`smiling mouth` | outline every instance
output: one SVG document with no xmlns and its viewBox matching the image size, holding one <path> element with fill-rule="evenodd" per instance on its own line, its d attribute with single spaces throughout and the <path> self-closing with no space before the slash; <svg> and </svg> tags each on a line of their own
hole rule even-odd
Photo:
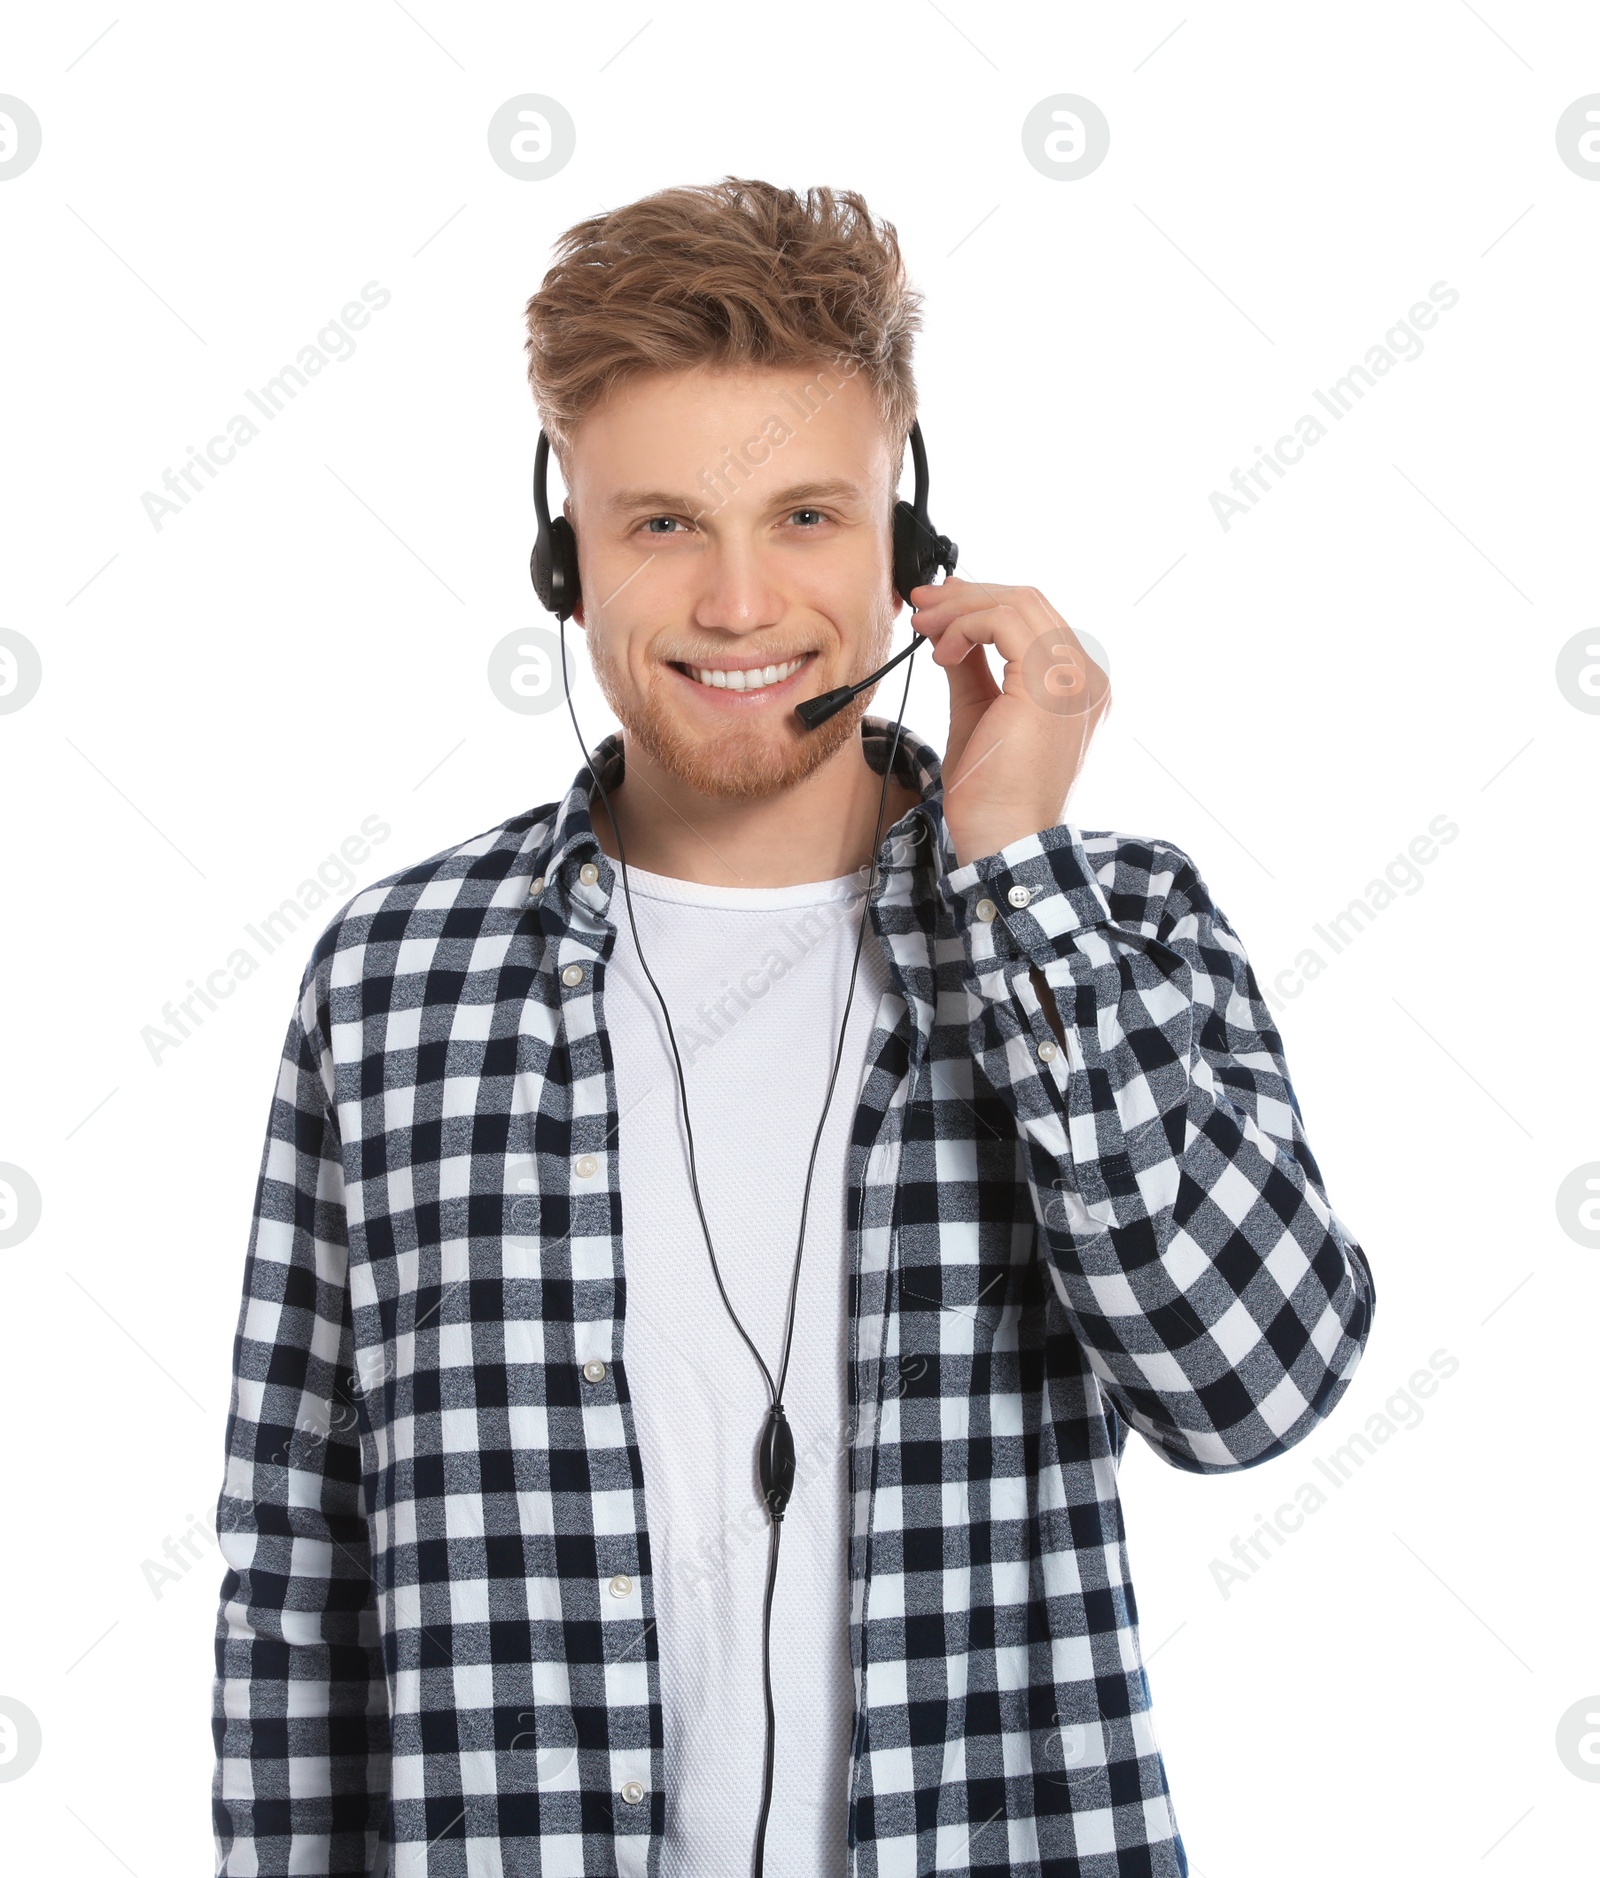
<svg viewBox="0 0 1600 1878">
<path fill-rule="evenodd" d="M 712 666 L 702 667 L 687 663 L 673 661 L 673 668 L 686 678 L 706 688 L 746 693 L 762 691 L 785 683 L 799 672 L 815 655 L 808 653 L 799 657 L 768 665 L 736 668 Z"/>
</svg>

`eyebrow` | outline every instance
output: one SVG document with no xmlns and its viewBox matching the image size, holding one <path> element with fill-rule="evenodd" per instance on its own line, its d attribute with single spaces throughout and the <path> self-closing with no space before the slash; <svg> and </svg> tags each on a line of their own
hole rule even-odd
<svg viewBox="0 0 1600 1878">
<path fill-rule="evenodd" d="M 683 511 L 699 514 L 708 506 L 704 493 L 697 497 L 661 489 L 627 489 L 616 492 L 606 503 L 607 510 L 618 513 L 642 511 Z M 832 499 L 862 499 L 862 489 L 846 479 L 795 484 L 775 493 L 769 500 L 774 508 L 797 506 L 805 502 Z"/>
</svg>

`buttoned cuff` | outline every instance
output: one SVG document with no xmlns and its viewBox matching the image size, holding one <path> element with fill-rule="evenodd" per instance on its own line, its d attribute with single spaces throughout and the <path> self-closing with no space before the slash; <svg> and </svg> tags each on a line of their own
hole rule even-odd
<svg viewBox="0 0 1600 1878">
<path fill-rule="evenodd" d="M 961 924 L 971 932 L 976 957 L 991 960 L 1004 951 L 1044 967 L 1068 952 L 1072 935 L 1113 920 L 1109 904 L 1075 826 L 1059 823 L 957 868 L 944 877 L 943 892 Z"/>
</svg>

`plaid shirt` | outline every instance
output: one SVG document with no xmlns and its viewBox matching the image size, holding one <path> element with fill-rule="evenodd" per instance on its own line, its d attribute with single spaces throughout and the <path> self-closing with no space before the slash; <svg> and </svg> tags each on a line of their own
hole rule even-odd
<svg viewBox="0 0 1600 1878">
<path fill-rule="evenodd" d="M 1129 1428 L 1186 1472 L 1235 1471 L 1276 1457 L 1326 1418 L 1353 1376 L 1373 1315 L 1367 1258 L 1329 1207 L 1272 1021 L 1240 943 L 1186 855 L 1168 843 L 1059 825 L 960 867 L 945 829 L 936 755 L 907 735 L 896 766 L 922 798 L 887 837 L 871 917 L 889 963 L 850 1146 L 850 1628 L 856 1694 L 847 1833 L 838 1864 L 854 1878 L 1004 1872 L 1042 1878 L 1170 1878 L 1188 1871 L 1152 1723 L 1116 1479 Z M 223 1873 L 369 1874 L 388 1852 L 393 1874 L 655 1874 L 667 1806 L 651 1554 L 627 1363 L 624 1205 L 615 1177 L 620 1105 L 603 1010 L 621 884 L 594 836 L 583 773 L 567 795 L 358 893 L 317 943 L 288 1033 L 261 1167 L 239 1327 L 218 1534 L 227 1563 L 217 1635 L 215 1824 Z M 805 1778 L 804 1744 L 779 1742 L 779 1779 Z M 881 772 L 887 727 L 868 719 L 863 745 Z M 595 755 L 608 784 L 622 773 L 615 737 Z M 1060 1045 L 1035 990 L 1043 982 L 1065 1031 Z"/>
</svg>

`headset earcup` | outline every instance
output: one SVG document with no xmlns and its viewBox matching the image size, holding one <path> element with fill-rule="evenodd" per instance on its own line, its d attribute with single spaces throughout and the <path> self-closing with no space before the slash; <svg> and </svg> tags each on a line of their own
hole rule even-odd
<svg viewBox="0 0 1600 1878">
<path fill-rule="evenodd" d="M 565 611 L 570 616 L 581 600 L 576 536 L 571 524 L 564 515 L 553 518 L 551 530 L 555 559 L 561 583 L 561 595 Z"/>
<path fill-rule="evenodd" d="M 569 617 L 579 604 L 580 594 L 576 538 L 570 522 L 563 516 L 557 516 L 551 523 L 548 532 L 541 531 L 536 540 L 530 562 L 530 573 L 537 597 L 545 609 L 564 617 Z"/>
<path fill-rule="evenodd" d="M 895 591 L 908 606 L 911 588 L 929 583 L 938 566 L 936 538 L 919 523 L 916 512 L 911 503 L 901 500 L 895 504 L 892 517 L 893 575 Z"/>
</svg>

